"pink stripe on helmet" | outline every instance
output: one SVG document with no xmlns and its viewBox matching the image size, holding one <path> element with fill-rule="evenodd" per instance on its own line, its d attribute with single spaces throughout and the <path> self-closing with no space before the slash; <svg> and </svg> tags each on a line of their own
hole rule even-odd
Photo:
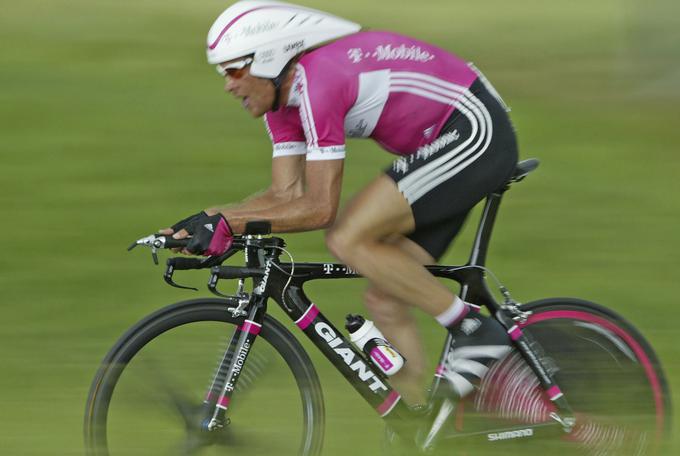
<svg viewBox="0 0 680 456">
<path fill-rule="evenodd" d="M 236 22 L 242 17 L 250 13 L 258 10 L 278 7 L 276 6 L 261 6 L 263 7 L 258 7 L 244 12 L 239 15 L 230 21 L 222 30 L 216 39 L 213 43 L 209 45 L 209 49 L 214 49 L 217 45 L 221 39 L 231 26 Z"/>
<path fill-rule="evenodd" d="M 209 45 L 209 49 L 213 50 L 217 45 L 221 39 L 231 26 L 244 16 L 255 11 L 265 9 L 284 8 L 291 9 L 292 5 L 271 5 L 267 6 L 262 6 L 251 9 L 242 13 L 230 21 L 222 30 L 218 36 L 213 43 Z M 303 11 L 305 9 L 298 8 Z"/>
</svg>

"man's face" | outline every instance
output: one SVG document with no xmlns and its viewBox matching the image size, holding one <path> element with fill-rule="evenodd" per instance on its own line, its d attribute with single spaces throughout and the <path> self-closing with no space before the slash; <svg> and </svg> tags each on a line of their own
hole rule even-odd
<svg viewBox="0 0 680 456">
<path fill-rule="evenodd" d="M 234 70 L 234 69 L 227 70 L 225 77 L 225 91 L 240 99 L 243 107 L 250 112 L 253 117 L 260 117 L 271 110 L 274 102 L 275 94 L 275 90 L 273 84 L 267 79 L 255 77 L 250 74 L 250 66 L 249 64 L 241 69 Z M 218 65 L 223 68 L 229 67 L 234 61 L 229 61 Z"/>
</svg>

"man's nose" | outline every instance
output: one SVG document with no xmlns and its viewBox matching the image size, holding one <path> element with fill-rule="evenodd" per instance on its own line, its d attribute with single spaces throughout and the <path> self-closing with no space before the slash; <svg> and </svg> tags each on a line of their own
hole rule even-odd
<svg viewBox="0 0 680 456">
<path fill-rule="evenodd" d="M 236 84 L 234 79 L 227 76 L 225 78 L 225 84 L 224 88 L 225 92 L 232 93 L 233 93 L 236 87 Z"/>
</svg>

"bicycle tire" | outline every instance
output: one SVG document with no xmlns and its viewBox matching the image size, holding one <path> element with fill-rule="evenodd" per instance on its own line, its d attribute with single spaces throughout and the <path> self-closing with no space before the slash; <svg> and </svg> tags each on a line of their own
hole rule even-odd
<svg viewBox="0 0 680 456">
<path fill-rule="evenodd" d="M 201 299 L 180 302 L 163 308 L 140 321 L 123 335 L 105 357 L 93 381 L 87 401 L 84 426 L 85 445 L 88 456 L 119 456 L 109 449 L 109 418 L 112 399 L 116 398 L 116 388 L 131 363 L 137 362 L 145 348 L 150 347 L 162 336 L 171 335 L 173 331 L 185 331 L 200 323 L 199 332 L 203 336 L 203 325 L 215 326 L 220 330 L 224 327 L 237 326 L 240 322 L 227 311 L 227 307 L 234 307 L 234 302 L 222 299 Z M 323 444 L 325 417 L 322 391 L 318 376 L 308 355 L 294 336 L 274 318 L 266 314 L 261 331 L 253 347 L 253 351 L 259 347 L 277 354 L 281 359 L 274 355 L 275 361 L 290 370 L 295 386 L 299 390 L 300 414 L 302 418 L 298 454 L 314 456 L 320 454 Z M 193 448 L 192 452 L 187 449 L 183 454 L 197 454 L 195 440 L 188 440 L 197 438 L 195 434 L 187 434 L 186 448 Z M 249 357 L 241 376 L 243 383 L 249 361 Z M 206 383 L 213 370 L 203 373 Z M 200 407 L 203 397 L 199 397 L 196 406 Z M 296 402 L 295 392 L 290 392 Z M 118 395 L 123 395 L 124 388 Z M 163 383 L 169 379 L 162 378 Z M 225 450 L 222 454 L 230 454 Z M 202 383 L 200 387 L 208 386 Z"/>
<path fill-rule="evenodd" d="M 544 351 L 544 358 L 554 369 L 554 375 L 577 417 L 577 425 L 572 432 L 560 438 L 561 447 L 540 447 L 546 449 L 601 456 L 640 454 L 650 455 L 658 452 L 670 428 L 672 407 L 667 382 L 659 361 L 651 346 L 633 325 L 611 310 L 591 302 L 572 298 L 553 298 L 532 302 L 521 306 L 522 310 L 533 312 L 523 326 L 539 343 Z M 550 413 L 554 407 L 538 384 L 538 380 L 519 354 L 514 351 L 491 368 L 477 393 L 458 408 L 455 420 L 458 433 L 474 430 L 464 424 L 468 416 L 481 415 L 482 419 L 472 420 L 472 426 L 488 426 L 490 417 L 496 422 L 534 424 L 550 421 Z M 514 440 L 517 435 L 518 450 L 525 452 L 529 443 L 518 434 L 496 435 L 492 438 Z M 630 397 L 618 394 L 627 391 L 637 393 Z M 575 350 L 578 359 L 568 360 Z"/>
</svg>

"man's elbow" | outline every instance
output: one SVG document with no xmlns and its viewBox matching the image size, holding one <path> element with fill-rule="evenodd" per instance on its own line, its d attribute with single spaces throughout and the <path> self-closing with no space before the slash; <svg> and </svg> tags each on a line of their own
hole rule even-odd
<svg viewBox="0 0 680 456">
<path fill-rule="evenodd" d="M 270 189 L 269 193 L 270 193 L 272 200 L 276 202 L 276 204 L 284 204 L 289 203 L 303 196 L 299 193 L 291 190 L 275 191 Z"/>
<path fill-rule="evenodd" d="M 336 210 L 329 209 L 326 205 L 324 208 L 316 211 L 317 217 L 317 225 L 319 229 L 324 229 L 330 227 L 334 223 L 336 216 Z"/>
<path fill-rule="evenodd" d="M 285 186 L 274 186 L 270 187 L 269 192 L 273 198 L 277 200 L 281 203 L 288 203 L 303 197 L 305 193 L 304 187 L 301 181 L 297 181 Z"/>
</svg>

